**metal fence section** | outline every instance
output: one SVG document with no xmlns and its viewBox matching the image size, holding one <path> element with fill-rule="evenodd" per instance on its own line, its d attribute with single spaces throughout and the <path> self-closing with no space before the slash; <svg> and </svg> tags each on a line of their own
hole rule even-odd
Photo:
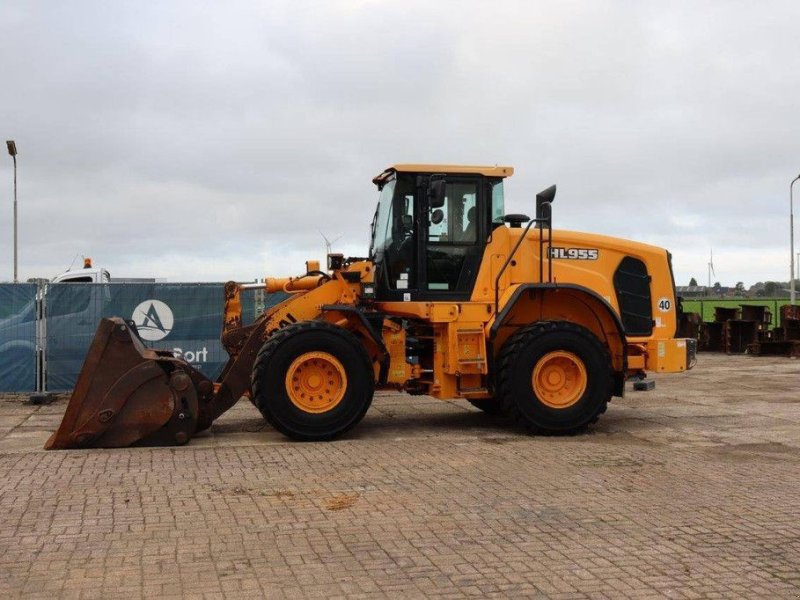
<svg viewBox="0 0 800 600">
<path fill-rule="evenodd" d="M 114 316 L 133 320 L 145 345 L 152 348 L 172 351 L 213 380 L 219 373 L 228 357 L 219 341 L 222 326 L 223 288 L 222 284 L 142 284 L 120 283 L 91 284 L 59 283 L 50 285 L 46 297 L 46 319 L 47 323 L 46 350 L 47 383 L 50 391 L 68 390 L 73 387 L 100 318 Z"/>
<path fill-rule="evenodd" d="M 214 380 L 220 373 L 228 357 L 219 340 L 222 327 L 224 303 L 223 283 L 58 283 L 54 284 L 0 284 L 0 391 L 28 392 L 37 391 L 67 391 L 73 388 L 99 321 L 103 317 L 117 316 L 134 321 L 146 347 L 171 351 Z M 248 290 L 242 297 L 243 323 L 250 323 L 264 310 L 282 300 L 286 294 L 267 295 L 261 290 Z"/>
<path fill-rule="evenodd" d="M 0 284 L 0 391 L 17 392 L 33 391 L 36 386 L 37 313 L 37 284 Z"/>
</svg>

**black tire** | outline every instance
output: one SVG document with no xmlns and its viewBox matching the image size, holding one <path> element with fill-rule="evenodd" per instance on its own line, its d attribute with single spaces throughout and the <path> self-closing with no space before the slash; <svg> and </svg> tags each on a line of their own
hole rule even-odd
<svg viewBox="0 0 800 600">
<path fill-rule="evenodd" d="M 272 335 L 261 348 L 254 364 L 251 380 L 254 403 L 266 420 L 281 433 L 295 440 L 328 440 L 341 435 L 358 423 L 366 413 L 372 401 L 374 390 L 374 378 L 372 364 L 364 346 L 350 331 L 323 321 L 307 321 L 290 325 Z M 334 356 L 344 369 L 347 380 L 343 397 L 335 406 L 325 412 L 316 413 L 304 411 L 291 400 L 285 384 L 286 375 L 293 361 L 299 356 L 308 352 L 324 352 Z"/>
<path fill-rule="evenodd" d="M 495 416 L 500 416 L 505 415 L 502 404 L 498 399 L 492 398 L 486 399 L 468 399 L 468 402 L 474 406 L 487 414 Z"/>
<path fill-rule="evenodd" d="M 609 351 L 587 328 L 572 323 L 560 321 L 549 321 L 538 323 L 522 328 L 510 337 L 503 347 L 498 358 L 499 397 L 506 415 L 537 433 L 552 434 L 570 434 L 581 430 L 598 419 L 599 415 L 605 412 L 613 391 L 613 372 Z M 586 376 L 586 389 L 575 402 L 567 407 L 557 408 L 550 406 L 537 397 L 532 382 L 535 367 L 546 354 L 559 351 L 570 352 L 582 361 Z"/>
</svg>

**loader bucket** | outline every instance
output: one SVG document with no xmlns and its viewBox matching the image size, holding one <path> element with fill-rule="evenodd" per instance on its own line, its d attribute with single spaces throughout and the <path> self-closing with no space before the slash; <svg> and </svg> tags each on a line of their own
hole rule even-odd
<svg viewBox="0 0 800 600">
<path fill-rule="evenodd" d="M 98 447 L 123 447 L 133 445 L 180 445 L 186 443 L 194 433 L 209 426 L 211 419 L 200 406 L 207 405 L 213 393 L 213 383 L 182 360 L 174 358 L 171 352 L 148 349 L 143 345 L 133 324 L 116 317 L 101 320 L 84 362 L 61 424 L 45 445 L 45 450 Z"/>
</svg>

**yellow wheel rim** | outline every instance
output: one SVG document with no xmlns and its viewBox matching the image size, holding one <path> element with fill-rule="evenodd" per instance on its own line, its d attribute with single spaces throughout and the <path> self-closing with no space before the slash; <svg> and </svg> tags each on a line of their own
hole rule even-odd
<svg viewBox="0 0 800 600">
<path fill-rule="evenodd" d="M 291 401 L 297 408 L 309 413 L 323 413 L 335 408 L 341 401 L 347 388 L 347 379 L 344 367 L 336 357 L 326 352 L 308 352 L 299 356 L 292 362 L 287 371 L 285 381 L 286 390 Z"/>
<path fill-rule="evenodd" d="M 573 405 L 581 398 L 587 387 L 587 374 L 583 361 L 575 354 L 565 351 L 554 351 L 546 354 L 537 362 L 532 375 L 532 385 L 534 393 L 541 402 L 551 408 L 562 409 Z"/>
</svg>

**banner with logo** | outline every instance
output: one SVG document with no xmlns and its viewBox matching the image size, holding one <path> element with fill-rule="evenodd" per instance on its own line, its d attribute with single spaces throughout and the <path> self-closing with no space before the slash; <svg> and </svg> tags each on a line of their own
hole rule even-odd
<svg viewBox="0 0 800 600">
<path fill-rule="evenodd" d="M 37 284 L 18 283 L 16 284 L 0 284 L 0 391 L 11 392 L 28 392 L 35 390 L 36 372 L 36 308 Z"/>
<path fill-rule="evenodd" d="M 73 387 L 100 318 L 114 316 L 133 320 L 145 345 L 152 348 L 171 351 L 213 380 L 218 376 L 229 358 L 219 340 L 223 321 L 224 301 L 223 284 L 161 283 L 144 284 L 124 283 L 92 284 L 76 283 L 50 284 L 46 298 L 47 314 L 47 380 L 50 391 L 69 390 Z M 251 322 L 265 308 L 281 300 L 285 296 L 260 294 L 243 294 L 243 322 Z"/>
</svg>

